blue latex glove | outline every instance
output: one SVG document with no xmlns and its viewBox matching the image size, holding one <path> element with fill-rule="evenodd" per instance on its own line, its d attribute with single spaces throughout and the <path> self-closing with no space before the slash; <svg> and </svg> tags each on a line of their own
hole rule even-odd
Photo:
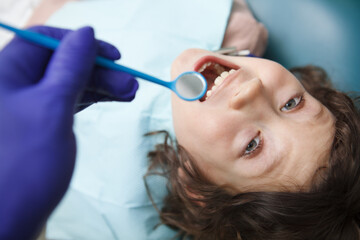
<svg viewBox="0 0 360 240">
<path fill-rule="evenodd" d="M 74 31 L 44 27 L 38 27 L 31 29 L 58 39 L 62 39 L 61 46 L 54 52 L 16 38 L 0 52 L 0 239 L 30 239 L 36 237 L 49 215 L 62 198 L 68 187 L 73 171 L 75 161 L 76 147 L 73 129 L 73 116 L 76 104 L 83 108 L 94 102 L 105 100 L 131 101 L 135 96 L 138 86 L 137 81 L 130 75 L 94 66 L 96 54 L 115 60 L 120 58 L 120 54 L 114 47 L 107 43 L 95 40 L 93 30 L 87 27 Z"/>
</svg>

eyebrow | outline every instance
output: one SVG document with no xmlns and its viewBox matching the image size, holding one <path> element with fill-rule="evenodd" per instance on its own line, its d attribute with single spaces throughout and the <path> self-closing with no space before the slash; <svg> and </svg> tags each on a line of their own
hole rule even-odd
<svg viewBox="0 0 360 240">
<path fill-rule="evenodd" d="M 275 155 L 273 160 L 270 161 L 272 161 L 270 167 L 269 165 L 267 166 L 265 171 L 261 175 L 262 177 L 267 176 L 273 173 L 275 169 L 279 169 L 277 168 L 284 163 L 284 162 L 279 155 L 280 154 L 277 154 Z"/>
<path fill-rule="evenodd" d="M 283 159 L 285 155 L 284 153 L 286 150 L 281 151 L 274 154 L 271 154 L 265 153 L 270 147 L 271 149 L 271 143 L 269 146 L 269 142 L 271 142 L 271 138 L 270 140 L 269 138 L 266 144 L 265 143 L 262 150 L 263 154 L 264 159 L 265 157 L 266 164 L 267 165 L 265 171 L 258 177 L 264 177 L 268 176 L 273 173 L 276 168 L 277 170 L 279 166 L 283 165 L 285 161 L 281 160 Z M 268 151 L 273 153 L 275 152 L 273 151 Z M 266 158 L 273 158 L 271 159 L 266 159 Z M 265 148 L 268 148 L 266 151 Z"/>
<path fill-rule="evenodd" d="M 325 106 L 324 105 L 320 103 L 320 108 L 319 112 L 316 113 L 314 117 L 315 120 L 319 120 L 322 116 L 323 117 L 325 109 Z"/>
</svg>

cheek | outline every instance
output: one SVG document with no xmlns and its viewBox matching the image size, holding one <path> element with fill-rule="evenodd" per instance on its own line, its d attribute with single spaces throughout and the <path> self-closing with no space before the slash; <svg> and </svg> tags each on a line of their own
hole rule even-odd
<svg viewBox="0 0 360 240">
<path fill-rule="evenodd" d="M 275 62 L 271 61 L 261 61 L 257 66 L 256 70 L 258 74 L 264 85 L 270 87 L 267 89 L 272 89 L 277 92 L 282 87 L 295 85 L 296 87 L 298 86 L 298 82 L 294 76 L 285 68 L 281 65 Z"/>
<path fill-rule="evenodd" d="M 185 143 L 193 141 L 196 137 L 204 135 L 201 131 L 201 121 L 198 120 L 201 118 L 201 113 L 196 105 L 191 103 L 192 102 L 187 102 L 178 98 L 175 94 L 172 94 L 172 108 L 173 124 L 177 140 L 181 145 L 188 145 Z"/>
<path fill-rule="evenodd" d="M 215 140 L 219 140 L 219 138 L 214 129 L 216 129 L 214 124 L 211 123 L 214 121 L 209 121 L 201 120 L 202 116 L 186 115 L 182 117 L 174 117 L 174 127 L 176 136 L 179 143 L 185 147 L 191 147 L 191 145 L 213 145 Z"/>
<path fill-rule="evenodd" d="M 179 143 L 183 146 L 188 149 L 196 149 L 196 152 L 200 152 L 203 151 L 207 152 L 214 147 L 218 147 L 224 143 L 225 139 L 229 138 L 228 128 L 224 127 L 223 122 L 219 120 L 215 117 L 205 112 L 201 113 L 201 112 L 195 110 L 195 113 L 187 111 L 180 113 L 180 111 L 174 109 L 176 113 L 174 113 L 174 126 L 176 137 Z"/>
</svg>

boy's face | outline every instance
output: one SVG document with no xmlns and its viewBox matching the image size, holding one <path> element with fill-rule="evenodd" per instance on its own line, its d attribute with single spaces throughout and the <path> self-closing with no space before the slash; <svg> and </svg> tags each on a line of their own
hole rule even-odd
<svg viewBox="0 0 360 240">
<path fill-rule="evenodd" d="M 212 82 L 221 72 L 235 69 L 228 75 L 216 80 L 216 86 L 207 100 L 190 102 L 183 101 L 173 94 L 172 99 L 174 128 L 178 142 L 191 154 L 205 176 L 214 183 L 220 185 L 228 185 L 229 190 L 237 192 L 245 189 L 254 190 L 279 190 L 279 185 L 291 186 L 295 184 L 306 188 L 318 168 L 327 164 L 334 135 L 334 118 L 327 108 L 306 92 L 300 82 L 287 70 L 277 63 L 259 58 L 225 56 L 198 49 L 190 49 L 181 54 L 173 63 L 171 75 L 173 79 L 184 71 L 201 71 L 208 80 L 209 90 L 212 86 Z M 208 62 L 213 62 L 204 69 Z"/>
</svg>

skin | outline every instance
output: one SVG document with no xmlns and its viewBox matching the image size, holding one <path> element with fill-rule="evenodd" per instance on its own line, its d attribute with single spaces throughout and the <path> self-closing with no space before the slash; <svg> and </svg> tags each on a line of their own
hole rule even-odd
<svg viewBox="0 0 360 240">
<path fill-rule="evenodd" d="M 28 27 L 35 25 L 40 25 L 45 24 L 48 19 L 57 11 L 67 3 L 68 2 L 77 1 L 79 0 L 54 0 L 50 1 L 46 0 L 41 0 L 35 9 L 32 15 L 28 20 L 26 24 L 27 28 Z"/>
<path fill-rule="evenodd" d="M 228 77 L 206 101 L 187 102 L 179 99 L 176 95 L 172 94 L 173 122 L 178 142 L 190 153 L 204 175 L 215 184 L 225 186 L 230 192 L 237 192 L 253 190 L 266 191 L 276 191 L 280 189 L 295 190 L 304 189 L 308 187 L 318 168 L 326 166 L 334 134 L 334 117 L 329 110 L 307 92 L 293 74 L 279 64 L 275 62 L 259 58 L 225 56 L 198 49 L 188 49 L 175 59 L 171 73 L 173 79 L 182 72 L 194 70 L 204 56 L 215 56 L 237 65 L 240 69 Z M 283 107 L 288 103 L 292 103 L 291 107 Z"/>
</svg>

